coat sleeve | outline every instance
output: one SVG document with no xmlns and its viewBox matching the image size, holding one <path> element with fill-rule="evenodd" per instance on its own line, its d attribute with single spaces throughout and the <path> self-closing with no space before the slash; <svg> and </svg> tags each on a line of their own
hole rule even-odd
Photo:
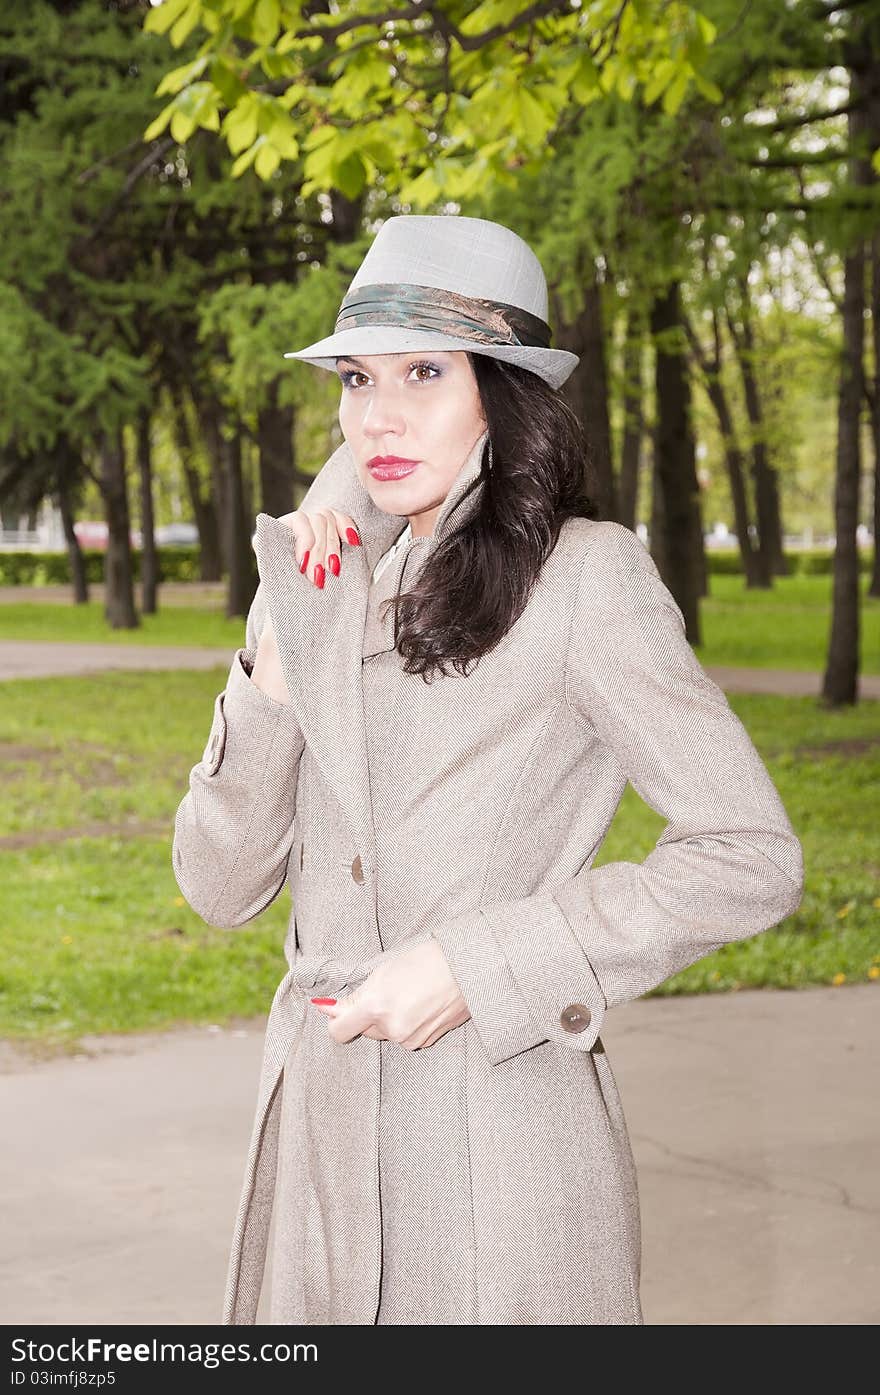
<svg viewBox="0 0 880 1395">
<path fill-rule="evenodd" d="M 265 595 L 260 582 L 246 620 L 245 647 L 236 650 L 224 690 L 215 697 L 212 725 L 202 759 L 190 770 L 189 787 L 176 812 L 172 851 L 173 871 L 186 902 L 209 924 L 228 929 L 257 917 L 277 897 L 286 880 L 288 860 L 293 841 L 293 824 L 299 764 L 305 742 L 292 706 L 273 699 L 255 684 L 250 676 L 266 614 Z"/>
<path fill-rule="evenodd" d="M 606 1008 L 636 998 L 727 942 L 750 937 L 779 923 L 801 905 L 804 879 L 802 847 L 752 741 L 721 690 L 704 671 L 686 639 L 684 618 L 648 551 L 631 529 L 606 521 L 584 561 L 575 596 L 566 664 L 565 698 L 583 734 L 585 788 L 598 743 L 605 747 L 642 799 L 668 821 L 644 862 L 617 861 L 583 869 L 565 882 L 524 897 L 489 904 L 431 930 L 445 952 L 489 1059 L 496 1064 L 546 1039 L 575 1050 L 590 1050 L 599 1034 Z"/>
</svg>

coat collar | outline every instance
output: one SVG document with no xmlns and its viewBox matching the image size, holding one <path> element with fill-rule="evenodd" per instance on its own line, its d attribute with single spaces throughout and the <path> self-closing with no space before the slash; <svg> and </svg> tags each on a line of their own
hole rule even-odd
<svg viewBox="0 0 880 1395">
<path fill-rule="evenodd" d="M 365 657 L 394 647 L 393 607 L 377 630 L 370 583 L 376 564 L 405 527 L 405 517 L 379 510 L 358 478 L 354 457 L 347 443 L 341 444 L 318 472 L 301 505 L 305 509 L 330 506 L 353 517 L 363 544 L 345 549 L 340 577 L 329 576 L 322 590 L 298 571 L 292 531 L 281 520 L 261 511 L 257 516 L 254 543 L 260 577 L 279 650 L 282 672 L 306 743 L 328 786 L 351 821 L 365 873 L 372 858 L 373 836 L 361 668 Z M 477 508 L 485 485 L 480 480 L 483 449 L 488 433 L 484 431 L 469 453 L 444 500 L 430 538 L 416 538 L 403 547 L 376 583 L 383 597 L 397 584 L 409 557 L 419 568 L 438 544 Z"/>
</svg>

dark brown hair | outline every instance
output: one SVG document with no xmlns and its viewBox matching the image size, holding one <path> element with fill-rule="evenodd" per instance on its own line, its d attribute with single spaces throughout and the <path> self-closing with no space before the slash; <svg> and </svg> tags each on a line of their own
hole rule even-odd
<svg viewBox="0 0 880 1395">
<path fill-rule="evenodd" d="M 468 352 L 488 429 L 480 476 L 486 482 L 479 508 L 436 546 L 413 586 L 385 604 L 396 605 L 396 645 L 408 673 L 420 673 L 428 682 L 436 669 L 445 675 L 447 661 L 463 674 L 502 639 L 524 609 L 541 568 L 557 542 L 563 521 L 570 516 L 597 518 L 584 433 L 579 420 L 560 393 L 533 372 L 483 354 Z M 492 470 L 488 470 L 488 444 L 492 444 Z"/>
</svg>

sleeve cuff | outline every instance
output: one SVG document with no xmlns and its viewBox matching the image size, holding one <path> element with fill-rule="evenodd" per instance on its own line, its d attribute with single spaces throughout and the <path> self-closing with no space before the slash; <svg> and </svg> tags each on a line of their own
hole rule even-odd
<svg viewBox="0 0 880 1395">
<path fill-rule="evenodd" d="M 488 1058 L 494 1066 L 546 1039 L 546 1035 L 532 1020 L 528 1008 L 504 956 L 488 925 L 478 909 L 433 929 L 432 936 L 441 946 Z"/>
<path fill-rule="evenodd" d="M 570 1050 L 590 1051 L 598 1039 L 607 1006 L 604 995 L 592 966 L 562 910 L 550 892 L 541 892 L 519 899 L 495 903 L 481 909 L 489 925 L 535 1021 L 542 1026 L 544 1037 Z"/>
<path fill-rule="evenodd" d="M 553 896 L 547 893 L 482 907 L 432 929 L 432 936 L 441 945 L 489 1060 L 495 1066 L 524 1050 L 548 1040 L 569 1049 L 587 1051 L 597 1042 L 607 1004 L 591 966 Z"/>
<path fill-rule="evenodd" d="M 287 731 L 293 749 L 300 739 L 300 730 L 292 704 L 280 702 L 271 697 L 254 683 L 248 672 L 248 664 L 252 669 L 256 654 L 256 649 L 240 648 L 234 656 L 224 690 L 216 696 L 211 728 L 202 759 L 208 774 L 213 777 L 220 769 L 232 737 L 238 738 L 235 744 L 246 746 L 251 756 Z"/>
</svg>

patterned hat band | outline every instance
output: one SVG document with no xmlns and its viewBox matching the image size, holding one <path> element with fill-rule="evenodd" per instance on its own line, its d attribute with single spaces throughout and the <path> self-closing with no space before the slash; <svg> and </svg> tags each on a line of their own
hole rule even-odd
<svg viewBox="0 0 880 1395">
<path fill-rule="evenodd" d="M 446 289 L 407 283 L 378 283 L 359 286 L 344 296 L 335 325 L 336 332 L 366 326 L 399 326 L 436 331 L 480 343 L 549 348 L 551 343 L 551 327 L 543 320 L 519 307 L 488 299 L 468 297 Z"/>
</svg>

